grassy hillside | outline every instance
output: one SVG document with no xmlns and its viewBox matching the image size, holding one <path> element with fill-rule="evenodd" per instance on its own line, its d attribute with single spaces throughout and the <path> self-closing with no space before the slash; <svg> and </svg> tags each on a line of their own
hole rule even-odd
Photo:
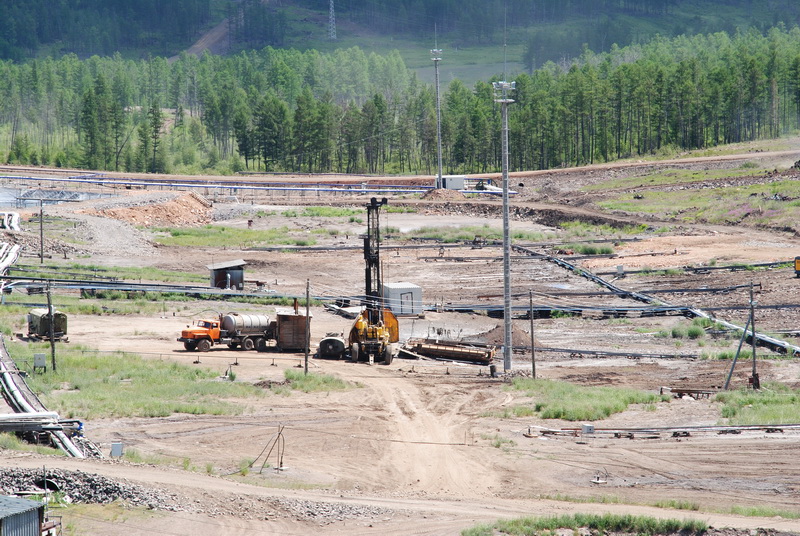
<svg viewBox="0 0 800 536">
<path fill-rule="evenodd" d="M 68 21 L 64 25 L 50 24 L 51 2 L 11 0 L 0 5 L 0 57 L 22 61 L 30 57 L 55 56 L 73 52 L 82 57 L 120 52 L 123 57 L 172 56 L 185 49 L 212 26 L 227 18 L 239 22 L 228 25 L 225 41 L 230 53 L 267 47 L 328 51 L 356 46 L 379 54 L 397 49 L 409 67 L 426 83 L 434 79 L 429 50 L 437 46 L 443 50 L 440 75 L 444 84 L 458 78 L 470 85 L 475 81 L 504 73 L 529 72 L 549 61 L 558 62 L 579 55 L 585 45 L 596 52 L 607 51 L 613 46 L 647 41 L 655 35 L 667 36 L 728 31 L 753 27 L 763 31 L 779 22 L 790 28 L 800 22 L 800 4 L 787 0 L 543 0 L 536 3 L 522 0 L 464 0 L 454 4 L 449 0 L 389 1 L 381 0 L 352 0 L 336 2 L 336 41 L 328 40 L 329 2 L 324 0 L 300 0 L 264 3 L 254 0 L 182 0 L 168 3 L 140 0 L 133 6 L 122 0 L 90 0 L 80 3 L 59 2 L 57 19 Z"/>
<path fill-rule="evenodd" d="M 628 2 L 608 2 L 604 11 L 581 9 L 580 2 L 563 2 L 563 16 L 556 20 L 550 19 L 523 25 L 514 11 L 508 11 L 505 36 L 501 26 L 487 38 L 477 39 L 475 25 L 469 21 L 460 21 L 457 27 L 449 31 L 441 31 L 442 24 L 432 18 L 426 19 L 429 24 L 417 24 L 408 31 L 387 32 L 363 23 L 363 17 L 353 10 L 341 9 L 336 13 L 336 41 L 328 40 L 328 2 L 316 9 L 298 4 L 281 8 L 288 23 L 283 45 L 303 50 L 312 49 L 327 51 L 355 46 L 379 53 L 398 50 L 409 68 L 415 71 L 422 81 L 429 83 L 435 78 L 429 49 L 438 47 L 443 50 L 439 76 L 444 84 L 457 78 L 469 85 L 506 72 L 511 79 L 515 73 L 529 72 L 549 61 L 558 62 L 580 55 L 585 46 L 596 52 L 607 51 L 615 44 L 621 47 L 629 44 L 646 42 L 656 35 L 671 36 L 722 31 L 734 33 L 739 29 L 754 28 L 764 31 L 778 22 L 790 27 L 800 24 L 800 4 L 762 0 L 674 0 L 666 13 L 644 13 L 613 7 Z"/>
</svg>

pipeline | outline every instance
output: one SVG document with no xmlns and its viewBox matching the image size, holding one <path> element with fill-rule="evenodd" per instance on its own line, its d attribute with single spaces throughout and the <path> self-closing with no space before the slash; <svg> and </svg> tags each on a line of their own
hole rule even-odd
<svg viewBox="0 0 800 536">
<path fill-rule="evenodd" d="M 623 297 L 629 297 L 635 300 L 660 307 L 668 308 L 673 307 L 650 296 L 636 292 L 626 291 L 590 272 L 566 261 L 549 255 L 538 253 L 520 246 L 511 246 L 515 250 L 554 263 L 614 292 Z M 795 356 L 800 355 L 800 347 L 756 332 L 755 336 L 757 343 L 776 352 Z M 706 312 L 696 308 L 686 307 L 685 312 L 686 316 L 703 318 L 720 324 L 734 331 L 743 332 L 745 328 L 716 318 Z"/>
<path fill-rule="evenodd" d="M 0 335 L 0 384 L 2 387 L 4 396 L 17 413 L 34 414 L 40 413 L 40 410 L 35 408 L 27 399 L 25 395 L 18 387 L 17 381 L 21 381 L 25 383 L 14 366 L 13 371 L 5 362 L 12 363 L 5 346 L 5 339 Z M 50 432 L 54 444 L 69 455 L 76 458 L 85 458 L 84 454 L 71 440 L 63 431 L 58 430 Z M 36 402 L 43 410 L 43 406 L 37 398 Z"/>
</svg>

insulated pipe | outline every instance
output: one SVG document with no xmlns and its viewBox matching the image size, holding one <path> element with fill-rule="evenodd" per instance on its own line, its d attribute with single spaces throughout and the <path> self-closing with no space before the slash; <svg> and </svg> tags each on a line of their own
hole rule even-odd
<svg viewBox="0 0 800 536">
<path fill-rule="evenodd" d="M 10 397 L 22 414 L 40 413 L 29 404 L 21 392 L 16 385 L 11 372 L 3 361 L 0 359 L 0 378 L 4 388 L 9 393 Z M 57 431 L 51 433 L 54 441 L 60 448 L 72 456 L 78 458 L 84 458 L 84 455 L 63 432 Z"/>
</svg>

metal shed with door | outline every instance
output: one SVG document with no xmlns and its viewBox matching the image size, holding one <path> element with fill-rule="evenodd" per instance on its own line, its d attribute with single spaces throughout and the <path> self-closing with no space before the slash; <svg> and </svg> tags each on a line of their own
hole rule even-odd
<svg viewBox="0 0 800 536">
<path fill-rule="evenodd" d="M 206 266 L 210 271 L 210 285 L 215 288 L 227 289 L 242 290 L 244 286 L 244 267 L 247 263 L 242 259 L 217 263 Z"/>
<path fill-rule="evenodd" d="M 276 324 L 275 337 L 277 349 L 281 351 L 304 351 L 310 342 L 310 334 L 307 330 L 307 320 L 305 312 L 296 307 L 293 309 L 276 310 Z M 309 312 L 308 323 L 312 317 Z"/>
<path fill-rule="evenodd" d="M 424 311 L 422 303 L 422 288 L 415 284 L 407 282 L 398 282 L 396 283 L 385 283 L 383 286 L 383 295 L 385 306 L 397 316 L 408 316 L 423 315 Z"/>
<path fill-rule="evenodd" d="M 40 502 L 15 497 L 5 496 L 0 496 L 0 536 L 40 536 L 44 519 L 44 505 Z"/>
</svg>

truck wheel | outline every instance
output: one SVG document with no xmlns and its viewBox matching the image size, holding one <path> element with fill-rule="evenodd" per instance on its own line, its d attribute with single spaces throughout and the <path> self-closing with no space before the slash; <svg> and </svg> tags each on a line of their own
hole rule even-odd
<svg viewBox="0 0 800 536">
<path fill-rule="evenodd" d="M 383 354 L 383 364 L 386 365 L 390 365 L 392 362 L 393 358 L 392 349 L 391 345 L 388 345 L 384 347 Z"/>
<path fill-rule="evenodd" d="M 230 342 L 232 343 L 228 343 L 227 345 L 229 349 L 234 349 L 238 348 L 239 344 L 238 343 Z"/>
<path fill-rule="evenodd" d="M 197 342 L 197 349 L 201 352 L 206 352 L 210 350 L 211 346 L 211 342 L 207 339 L 203 339 Z"/>
<path fill-rule="evenodd" d="M 265 339 L 262 337 L 258 337 L 254 339 L 254 347 L 257 351 L 261 352 L 265 351 Z"/>
<path fill-rule="evenodd" d="M 185 350 L 190 351 L 195 351 L 197 347 L 197 343 L 194 341 L 184 341 L 184 346 Z"/>
<path fill-rule="evenodd" d="M 352 361 L 357 362 L 358 362 L 359 356 L 359 347 L 358 343 L 353 343 L 351 347 L 351 357 Z"/>
<path fill-rule="evenodd" d="M 252 338 L 246 337 L 241 342 L 241 346 L 242 350 L 250 351 L 254 349 L 254 342 Z"/>
</svg>

